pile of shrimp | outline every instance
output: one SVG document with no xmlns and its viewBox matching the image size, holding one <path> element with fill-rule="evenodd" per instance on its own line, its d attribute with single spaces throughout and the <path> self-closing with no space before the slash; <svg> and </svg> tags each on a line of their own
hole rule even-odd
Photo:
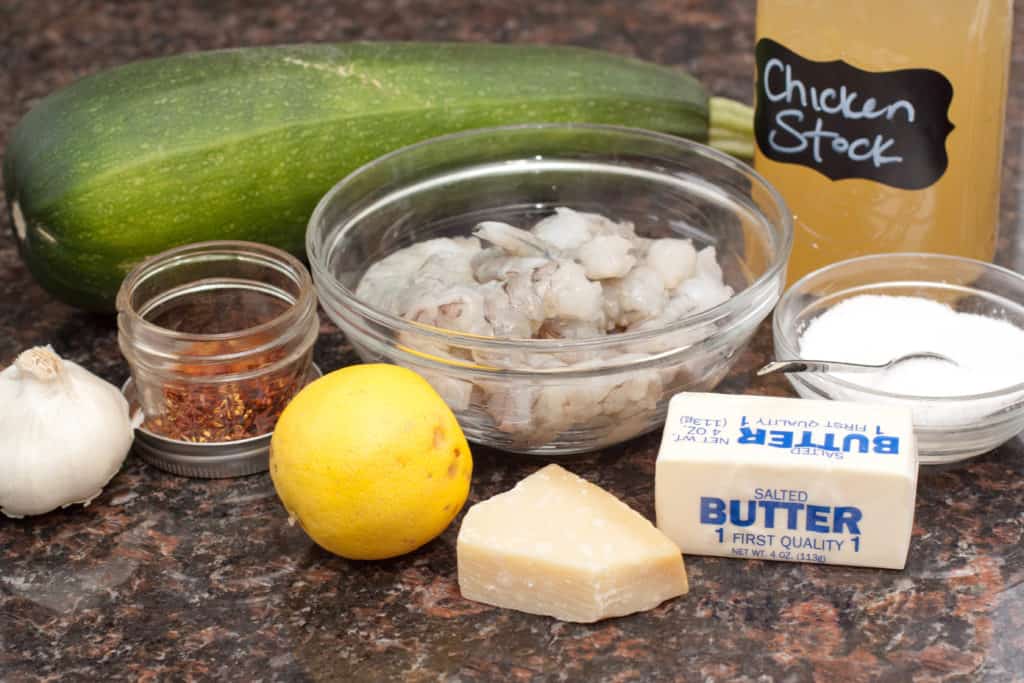
<svg viewBox="0 0 1024 683">
<path fill-rule="evenodd" d="M 478 224 L 471 238 L 432 238 L 396 252 L 372 264 L 360 281 L 355 295 L 364 302 L 407 320 L 471 335 L 500 338 L 578 340 L 656 328 L 720 304 L 734 294 L 725 283 L 713 246 L 697 250 L 689 239 L 638 237 L 631 222 L 616 222 L 604 216 L 561 207 L 526 230 L 492 220 Z M 423 373 L 454 411 L 465 410 L 475 401 L 486 409 L 498 429 L 534 444 L 544 443 L 576 424 L 591 424 L 597 417 L 623 429 L 654 407 L 677 370 L 647 369 L 559 383 L 471 382 L 431 373 Z M 646 340 L 612 350 L 584 350 L 540 353 L 460 349 L 449 347 L 416 350 L 441 358 L 469 362 L 492 368 L 590 369 L 636 361 L 665 350 L 687 346 L 707 336 L 699 330 L 683 329 L 656 341 Z"/>
</svg>

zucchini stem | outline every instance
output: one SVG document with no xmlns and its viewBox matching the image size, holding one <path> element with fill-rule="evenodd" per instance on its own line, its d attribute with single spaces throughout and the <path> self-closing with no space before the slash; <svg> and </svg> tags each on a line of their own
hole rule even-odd
<svg viewBox="0 0 1024 683">
<path fill-rule="evenodd" d="M 753 159 L 754 148 L 753 109 L 744 103 L 724 97 L 709 97 L 709 124 L 708 145 L 744 160 Z"/>
</svg>

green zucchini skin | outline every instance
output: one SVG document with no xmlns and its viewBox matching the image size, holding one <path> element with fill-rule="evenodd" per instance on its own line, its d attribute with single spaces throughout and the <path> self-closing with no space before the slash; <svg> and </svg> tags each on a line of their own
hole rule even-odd
<svg viewBox="0 0 1024 683">
<path fill-rule="evenodd" d="M 190 54 L 134 63 L 89 76 L 44 98 L 14 127 L 4 159 L 5 192 L 20 252 L 36 279 L 55 296 L 77 307 L 110 312 L 122 278 L 142 258 L 176 245 L 212 239 L 240 239 L 268 243 L 302 255 L 305 226 L 314 205 L 329 188 L 353 169 L 396 148 L 444 133 L 500 124 L 567 121 L 618 124 L 663 131 L 703 141 L 708 135 L 708 96 L 699 82 L 678 70 L 595 51 L 568 47 L 482 44 L 348 43 L 247 48 Z"/>
</svg>

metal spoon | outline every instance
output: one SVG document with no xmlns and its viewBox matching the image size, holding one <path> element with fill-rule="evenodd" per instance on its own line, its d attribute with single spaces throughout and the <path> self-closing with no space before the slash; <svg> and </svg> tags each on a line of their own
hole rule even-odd
<svg viewBox="0 0 1024 683">
<path fill-rule="evenodd" d="M 915 352 L 898 357 L 882 364 L 865 364 L 820 360 L 795 359 L 789 360 L 779 360 L 770 362 L 757 371 L 758 377 L 777 372 L 870 372 L 890 369 L 896 365 L 910 360 L 923 359 L 937 360 L 957 365 L 956 361 L 942 354 L 930 352 Z"/>
</svg>

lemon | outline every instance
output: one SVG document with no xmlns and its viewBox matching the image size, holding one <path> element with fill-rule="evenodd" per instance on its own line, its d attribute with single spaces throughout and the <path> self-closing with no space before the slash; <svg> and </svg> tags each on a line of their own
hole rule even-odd
<svg viewBox="0 0 1024 683">
<path fill-rule="evenodd" d="M 463 506 L 470 487 L 472 460 L 468 444 L 451 410 L 427 381 L 413 371 L 390 364 L 353 365 L 333 372 L 306 386 L 287 406 L 276 425 L 271 444 L 270 473 L 277 493 L 289 513 L 313 540 L 328 551 L 350 559 L 381 559 L 400 555 L 419 548 L 443 532 Z"/>
</svg>

